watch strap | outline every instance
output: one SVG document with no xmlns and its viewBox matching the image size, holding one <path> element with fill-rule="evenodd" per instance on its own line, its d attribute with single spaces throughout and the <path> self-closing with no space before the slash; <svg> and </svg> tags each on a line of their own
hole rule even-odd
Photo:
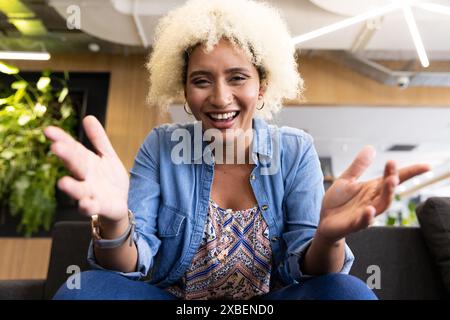
<svg viewBox="0 0 450 320">
<path fill-rule="evenodd" d="M 125 232 L 117 238 L 113 239 L 101 239 L 97 227 L 97 232 L 94 234 L 96 235 L 93 240 L 95 247 L 103 249 L 110 249 L 119 247 L 130 237 L 129 245 L 132 246 L 133 241 L 133 237 L 135 229 L 135 222 L 133 213 L 129 209 L 128 214 L 129 220 L 129 224 Z M 98 221 L 98 217 L 93 217 L 93 221 Z"/>
</svg>

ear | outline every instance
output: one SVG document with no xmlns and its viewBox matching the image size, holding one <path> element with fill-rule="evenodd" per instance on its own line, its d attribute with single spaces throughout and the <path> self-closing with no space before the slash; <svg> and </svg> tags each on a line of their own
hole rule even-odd
<svg viewBox="0 0 450 320">
<path fill-rule="evenodd" d="M 260 84 L 259 92 L 258 96 L 261 97 L 263 97 L 266 91 L 267 87 L 267 85 L 265 81 Z"/>
</svg>

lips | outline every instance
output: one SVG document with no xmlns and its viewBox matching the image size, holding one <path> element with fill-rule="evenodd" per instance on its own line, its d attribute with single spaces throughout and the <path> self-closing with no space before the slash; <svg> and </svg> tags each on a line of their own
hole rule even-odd
<svg viewBox="0 0 450 320">
<path fill-rule="evenodd" d="M 235 117 L 237 115 L 237 111 L 230 111 L 232 112 L 220 113 L 209 113 L 208 116 L 213 120 L 228 120 Z"/>
<path fill-rule="evenodd" d="M 227 129 L 232 127 L 237 117 L 239 116 L 240 112 L 238 111 L 231 111 L 227 112 L 215 113 L 216 112 L 206 113 L 206 114 L 212 126 L 218 129 Z"/>
</svg>

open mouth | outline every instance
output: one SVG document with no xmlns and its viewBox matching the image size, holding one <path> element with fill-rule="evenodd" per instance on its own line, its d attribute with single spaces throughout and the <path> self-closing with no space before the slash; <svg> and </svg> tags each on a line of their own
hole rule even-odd
<svg viewBox="0 0 450 320">
<path fill-rule="evenodd" d="M 208 113 L 207 115 L 209 118 L 215 122 L 228 122 L 233 120 L 238 116 L 240 112 L 238 111 L 232 111 L 234 112 L 222 113 Z"/>
</svg>

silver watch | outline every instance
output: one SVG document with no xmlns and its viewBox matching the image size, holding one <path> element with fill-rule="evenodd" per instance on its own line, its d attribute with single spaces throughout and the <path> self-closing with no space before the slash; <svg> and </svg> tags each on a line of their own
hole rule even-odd
<svg viewBox="0 0 450 320">
<path fill-rule="evenodd" d="M 130 237 L 129 245 L 132 246 L 135 227 L 134 215 L 129 209 L 128 211 L 129 225 L 125 232 L 117 238 L 113 239 L 103 239 L 100 234 L 100 227 L 101 227 L 98 215 L 91 216 L 91 222 L 93 242 L 95 247 L 103 249 L 110 249 L 119 247 Z"/>
</svg>

